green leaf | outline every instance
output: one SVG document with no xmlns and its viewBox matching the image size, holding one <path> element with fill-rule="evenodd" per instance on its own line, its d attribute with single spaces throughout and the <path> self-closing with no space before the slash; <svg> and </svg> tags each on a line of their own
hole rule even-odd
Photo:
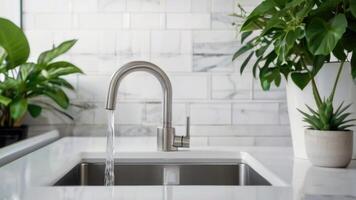
<svg viewBox="0 0 356 200">
<path fill-rule="evenodd" d="M 33 63 L 27 63 L 20 65 L 20 76 L 22 80 L 26 80 L 29 75 L 34 68 L 35 68 L 35 64 Z"/>
<path fill-rule="evenodd" d="M 283 35 L 280 36 L 276 41 L 274 45 L 275 45 L 275 49 L 277 56 L 278 54 L 278 58 L 281 62 L 285 62 L 286 58 L 289 53 L 290 49 L 294 46 L 295 41 L 296 41 L 298 36 L 296 32 L 294 31 L 289 31 Z"/>
<path fill-rule="evenodd" d="M 273 0 L 265 0 L 257 6 L 251 13 L 248 17 L 247 19 L 251 19 L 253 17 L 263 15 L 272 10 L 275 10 L 275 8 L 274 8 L 276 5 Z"/>
<path fill-rule="evenodd" d="M 60 78 L 57 78 L 49 80 L 49 82 L 58 86 L 66 88 L 72 90 L 74 90 L 74 87 L 69 82 L 64 79 Z"/>
<path fill-rule="evenodd" d="M 28 110 L 31 116 L 35 118 L 39 116 L 41 113 L 42 109 L 43 108 L 39 106 L 34 104 L 29 104 L 28 106 Z"/>
<path fill-rule="evenodd" d="M 9 68 L 11 69 L 26 62 L 29 56 L 30 52 L 29 44 L 25 35 L 21 29 L 9 20 L 2 18 L 0 18 L 0 46 L 1 46 L 6 50 L 7 54 L 6 60 L 8 63 Z"/>
<path fill-rule="evenodd" d="M 354 0 L 349 0 L 349 4 L 350 10 L 353 16 L 356 18 L 356 1 Z"/>
<path fill-rule="evenodd" d="M 270 90 L 271 83 L 267 80 L 261 80 L 261 86 L 264 91 L 266 91 Z"/>
<path fill-rule="evenodd" d="M 315 9 L 311 13 L 312 16 L 316 16 L 317 15 L 321 17 L 326 17 L 326 15 L 334 14 L 330 11 L 333 10 L 337 7 L 338 3 L 339 4 L 344 0 L 323 0 L 321 4 Z"/>
<path fill-rule="evenodd" d="M 0 45 L 0 66 L 2 64 L 7 56 L 7 54 L 6 50 L 2 47 Z"/>
<path fill-rule="evenodd" d="M 356 49 L 355 50 L 354 49 L 352 53 L 351 64 L 351 73 L 354 80 L 356 79 Z"/>
<path fill-rule="evenodd" d="M 342 40 L 339 40 L 339 41 L 332 52 L 333 52 L 333 54 L 338 60 L 342 61 L 346 60 L 347 56 L 345 52 L 344 48 L 342 44 Z"/>
<path fill-rule="evenodd" d="M 47 64 L 57 57 L 65 53 L 70 49 L 71 49 L 74 44 L 75 44 L 77 40 L 70 40 L 62 43 L 57 47 L 54 48 L 48 51 L 43 52 L 39 57 L 38 59 L 38 63 L 41 64 Z"/>
<path fill-rule="evenodd" d="M 10 102 L 11 104 L 12 99 L 5 96 L 0 95 L 0 104 L 4 104 L 2 105 L 7 106 L 9 105 Z"/>
<path fill-rule="evenodd" d="M 273 82 L 273 78 L 271 78 L 271 77 L 273 73 L 273 69 L 265 67 L 264 67 L 260 69 L 260 73 L 259 75 L 261 86 L 264 91 L 266 91 L 270 90 L 271 84 L 272 80 Z"/>
<path fill-rule="evenodd" d="M 262 57 L 259 57 L 256 61 L 252 68 L 253 76 L 254 77 L 256 77 L 257 69 L 259 66 L 259 64 L 262 59 Z"/>
<path fill-rule="evenodd" d="M 343 106 L 343 101 L 335 113 L 336 118 L 337 117 L 351 107 L 352 104 L 349 104 L 344 107 Z"/>
<path fill-rule="evenodd" d="M 356 30 L 354 31 L 349 30 L 351 29 L 347 29 L 342 38 L 341 37 L 343 47 L 348 51 L 346 52 L 351 52 L 355 49 L 356 45 Z M 348 27 L 349 28 L 352 23 L 353 22 L 349 22 Z M 356 22 L 355 24 L 355 30 L 356 28 Z"/>
<path fill-rule="evenodd" d="M 62 61 L 58 62 L 51 63 L 47 68 L 48 70 L 48 73 L 51 78 L 66 75 L 76 73 L 84 73 L 79 68 L 72 64 L 68 62 Z"/>
<path fill-rule="evenodd" d="M 251 31 L 246 31 L 248 32 L 243 32 L 241 35 L 241 44 L 254 32 Z"/>
<path fill-rule="evenodd" d="M 328 57 L 324 56 L 318 55 L 320 56 L 315 56 L 313 59 L 313 66 L 312 73 L 314 77 L 319 71 L 325 63 L 325 62 L 327 58 Z"/>
<path fill-rule="evenodd" d="M 235 59 L 243 54 L 248 51 L 252 49 L 254 46 L 252 43 L 253 42 L 250 42 L 240 48 L 233 56 L 232 60 L 236 60 Z"/>
<path fill-rule="evenodd" d="M 302 90 L 307 86 L 310 81 L 310 77 L 308 73 L 294 72 L 292 74 L 291 72 L 291 77 L 294 83 Z"/>
<path fill-rule="evenodd" d="M 253 50 L 244 61 L 241 66 L 240 69 L 240 74 L 242 74 L 247 65 L 254 53 Z"/>
<path fill-rule="evenodd" d="M 69 100 L 67 96 L 63 90 L 59 89 L 51 89 L 43 91 L 44 94 L 50 98 L 55 102 L 61 107 L 64 109 L 67 109 L 69 105 Z"/>
<path fill-rule="evenodd" d="M 1 82 L 0 87 L 1 90 L 7 90 L 17 88 L 21 87 L 20 86 L 21 82 L 12 78 L 9 78 L 5 79 L 5 81 Z"/>
<path fill-rule="evenodd" d="M 342 36 L 346 30 L 347 22 L 346 18 L 344 14 L 339 14 L 333 18 L 330 22 L 326 22 L 320 18 L 316 18 L 312 19 L 310 23 L 306 29 L 306 36 L 309 50 L 316 55 L 327 55 L 331 53 Z"/>
<path fill-rule="evenodd" d="M 273 0 L 276 5 L 280 8 L 284 8 L 286 5 L 288 1 L 289 0 Z"/>
<path fill-rule="evenodd" d="M 281 82 L 281 74 L 278 72 L 277 72 L 274 79 L 274 82 L 277 87 L 279 87 Z"/>
<path fill-rule="evenodd" d="M 21 118 L 25 114 L 27 110 L 28 104 L 27 100 L 23 98 L 19 98 L 21 99 L 17 99 L 11 102 L 10 106 L 10 110 L 11 118 L 15 119 L 16 120 Z"/>
</svg>

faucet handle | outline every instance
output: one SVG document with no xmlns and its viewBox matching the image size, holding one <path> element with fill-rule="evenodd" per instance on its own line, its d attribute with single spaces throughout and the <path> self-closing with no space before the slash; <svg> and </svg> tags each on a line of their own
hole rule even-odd
<svg viewBox="0 0 356 200">
<path fill-rule="evenodd" d="M 189 138 L 190 138 L 190 116 L 187 116 L 186 119 L 186 136 L 184 137 Z"/>
<path fill-rule="evenodd" d="M 190 118 L 189 115 L 186 119 L 186 136 L 174 136 L 174 142 L 173 146 L 177 147 L 181 147 L 188 148 L 190 147 Z"/>
</svg>

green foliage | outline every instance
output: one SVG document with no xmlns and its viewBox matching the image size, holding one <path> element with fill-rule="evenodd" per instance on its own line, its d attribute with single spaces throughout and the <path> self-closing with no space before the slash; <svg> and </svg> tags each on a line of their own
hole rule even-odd
<svg viewBox="0 0 356 200">
<path fill-rule="evenodd" d="M 29 45 L 26 37 L 23 33 L 22 30 L 10 21 L 6 19 L 2 18 L 0 18 L 0 46 L 5 50 L 7 55 L 5 59 L 7 62 L 7 67 L 9 68 L 13 68 L 26 62 L 29 56 L 30 52 Z"/>
<path fill-rule="evenodd" d="M 0 80 L 0 126 L 11 127 L 21 125 L 23 118 L 27 112 L 33 117 L 37 117 L 41 114 L 43 105 L 39 103 L 35 104 L 30 102 L 37 97 L 47 97 L 62 109 L 67 109 L 70 103 L 67 95 L 65 89 L 73 90 L 75 88 L 62 77 L 70 74 L 83 73 L 78 67 L 71 63 L 64 61 L 55 61 L 56 58 L 65 53 L 77 42 L 73 40 L 66 41 L 50 50 L 44 52 L 39 56 L 37 63 L 27 62 L 29 56 L 30 48 L 25 35 L 21 29 L 7 19 L 0 18 L 0 77 L 3 77 Z M 63 114 L 68 115 L 59 109 L 51 105 L 51 107 Z M 48 107 L 47 102 L 45 107 Z"/>
<path fill-rule="evenodd" d="M 313 109 L 306 105 L 310 113 L 310 114 L 307 113 L 300 110 L 299 110 L 302 114 L 304 116 L 303 121 L 307 123 L 308 124 L 307 128 L 317 130 L 346 130 L 354 125 L 349 123 L 355 121 L 356 121 L 356 119 L 348 119 L 348 117 L 352 114 L 345 111 L 351 106 L 351 104 L 344 106 L 343 107 L 343 103 L 338 107 L 336 111 L 335 112 L 333 108 L 332 101 L 329 99 L 326 100 L 324 100 L 317 110 L 313 110 Z"/>
<path fill-rule="evenodd" d="M 315 65 L 316 61 L 323 63 L 329 60 L 331 55 L 335 56 L 341 61 L 347 60 L 347 54 L 351 54 L 356 48 L 356 18 L 354 14 L 356 13 L 356 3 L 352 0 L 342 1 L 344 0 L 264 0 L 248 15 L 239 30 L 241 34 L 241 39 L 242 47 L 233 55 L 233 60 L 246 53 L 249 55 L 239 70 L 242 74 L 251 61 L 255 61 L 251 64 L 254 68 L 256 78 L 259 72 L 263 89 L 270 89 L 263 85 L 269 85 L 278 81 L 279 77 L 274 75 L 274 79 L 261 73 L 270 73 L 277 69 L 287 78 L 294 73 L 292 79 L 302 90 L 318 72 L 315 68 L 320 69 L 322 65 Z M 310 70 L 317 72 L 307 76 L 305 74 L 310 72 Z M 232 15 L 238 17 L 242 15 Z"/>
<path fill-rule="evenodd" d="M 248 54 L 240 68 L 241 75 L 248 66 L 252 67 L 253 76 L 259 78 L 263 90 L 269 90 L 272 84 L 279 86 L 282 77 L 288 80 L 290 76 L 292 80 L 300 89 L 304 89 L 307 85 L 311 83 L 315 101 L 318 107 L 318 111 L 323 112 L 321 105 L 325 104 L 320 95 L 314 78 L 326 62 L 330 61 L 330 56 L 335 56 L 341 63 L 339 73 L 342 69 L 343 63 L 349 61 L 348 58 L 351 57 L 351 71 L 352 77 L 356 80 L 356 0 L 264 0 L 248 15 L 240 15 L 236 14 L 231 16 L 244 17 L 244 22 L 240 28 L 236 25 L 241 35 L 241 48 L 237 50 L 233 57 L 233 61 L 242 55 Z M 339 76 L 338 74 L 330 100 L 332 102 Z M 241 13 L 246 13 L 240 6 Z"/>
</svg>

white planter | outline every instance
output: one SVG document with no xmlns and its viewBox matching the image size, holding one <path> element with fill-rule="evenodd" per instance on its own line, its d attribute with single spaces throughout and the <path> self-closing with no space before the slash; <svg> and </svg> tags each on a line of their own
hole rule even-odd
<svg viewBox="0 0 356 200">
<path fill-rule="evenodd" d="M 293 145 L 294 153 L 295 157 L 300 158 L 307 159 L 306 151 L 305 146 L 304 132 L 306 124 L 302 121 L 303 117 L 296 108 L 307 111 L 306 110 L 305 104 L 315 108 L 314 98 L 313 98 L 311 85 L 309 84 L 303 91 L 298 88 L 290 79 L 287 84 L 287 96 L 288 108 L 290 123 Z M 339 106 L 341 102 L 345 101 L 344 105 L 351 103 L 353 104 L 348 111 L 354 113 L 350 118 L 356 118 L 356 86 L 351 76 L 350 70 L 350 64 L 346 63 L 343 70 L 337 89 L 334 100 L 334 105 L 335 109 Z M 316 80 L 320 93 L 322 97 L 327 97 L 330 95 L 336 77 L 337 71 L 339 68 L 339 63 L 328 63 L 321 69 L 316 78 Z M 354 145 L 353 150 L 353 158 L 356 158 L 356 145 Z M 350 130 L 356 131 L 355 126 Z M 356 138 L 354 136 L 354 144 Z"/>
<path fill-rule="evenodd" d="M 347 167 L 350 162 L 352 158 L 353 144 L 353 131 L 323 131 L 306 129 L 305 132 L 305 141 L 306 151 L 308 158 L 314 166 L 327 167 L 340 168 Z"/>
</svg>

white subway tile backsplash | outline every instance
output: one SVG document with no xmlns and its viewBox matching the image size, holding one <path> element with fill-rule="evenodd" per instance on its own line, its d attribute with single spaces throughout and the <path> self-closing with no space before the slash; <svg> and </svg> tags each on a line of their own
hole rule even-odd
<svg viewBox="0 0 356 200">
<path fill-rule="evenodd" d="M 191 46 L 192 40 L 190 31 L 152 31 L 151 34 L 151 53 L 156 54 L 154 53 L 165 54 L 186 54 L 191 53 L 192 49 Z"/>
<path fill-rule="evenodd" d="M 210 13 L 211 9 L 211 0 L 191 0 L 191 8 L 192 12 L 193 12 Z"/>
<path fill-rule="evenodd" d="M 171 13 L 167 13 L 167 29 L 209 29 L 211 23 L 210 18 L 210 14 L 205 14 L 199 13 L 189 14 Z"/>
<path fill-rule="evenodd" d="M 234 37 L 234 31 L 193 31 L 193 71 L 234 71 L 234 64 L 232 61 L 232 57 L 234 52 L 239 47 L 238 43 Z"/>
<path fill-rule="evenodd" d="M 256 144 L 254 145 L 259 146 L 291 146 L 292 144 L 291 138 L 289 137 L 256 137 L 255 140 Z"/>
<path fill-rule="evenodd" d="M 289 124 L 289 120 L 288 109 L 287 103 L 280 103 L 279 106 L 279 112 L 280 120 L 280 124 L 284 124 L 288 125 Z"/>
<path fill-rule="evenodd" d="M 208 146 L 208 138 L 206 137 L 191 137 L 190 144 L 191 147 L 197 147 Z"/>
<path fill-rule="evenodd" d="M 82 75 L 78 77 L 78 87 L 77 91 L 78 99 L 79 99 L 87 101 L 104 101 L 106 100 L 107 90 L 109 84 L 110 78 L 110 76 L 87 75 L 86 75 Z"/>
<path fill-rule="evenodd" d="M 232 13 L 234 11 L 234 7 L 237 5 L 234 0 L 212 0 L 212 12 L 228 12 Z"/>
<path fill-rule="evenodd" d="M 150 59 L 150 55 L 147 53 L 143 53 L 137 54 L 139 53 L 135 54 L 137 53 L 133 54 L 121 54 L 117 56 L 118 60 L 118 67 L 120 67 L 129 62 L 140 60 L 143 61 L 149 61 Z"/>
<path fill-rule="evenodd" d="M 43 1 L 37 0 L 25 0 L 27 1 L 23 1 L 23 8 L 24 12 L 32 12 L 41 13 L 45 12 L 50 13 L 56 12 L 60 13 L 69 12 L 71 11 L 71 1 L 73 0 L 47 0 Z"/>
<path fill-rule="evenodd" d="M 234 28 L 233 23 L 239 20 L 235 17 L 233 17 L 232 18 L 231 13 L 212 13 L 211 19 L 212 21 L 212 29 L 223 30 L 227 30 L 232 29 Z"/>
<path fill-rule="evenodd" d="M 193 50 L 194 54 L 225 54 L 230 55 L 234 53 L 238 48 L 240 45 L 236 39 L 236 33 L 233 31 L 227 30 L 229 31 L 223 30 L 218 30 L 214 31 L 194 31 L 193 34 Z"/>
<path fill-rule="evenodd" d="M 193 56 L 193 71 L 196 72 L 208 72 L 212 71 L 217 72 L 233 72 L 235 68 L 234 66 L 234 62 L 230 61 L 232 60 L 232 55 L 218 54 L 212 54 L 194 53 Z"/>
<path fill-rule="evenodd" d="M 279 107 L 278 103 L 235 103 L 233 106 L 233 123 L 236 124 L 279 124 Z"/>
<path fill-rule="evenodd" d="M 98 0 L 72 0 L 72 11 L 76 13 L 85 12 L 94 12 L 98 11 Z"/>
<path fill-rule="evenodd" d="M 73 22 L 73 18 L 71 14 L 67 14 L 49 13 L 40 13 L 35 15 L 35 26 L 36 30 L 69 30 L 72 26 Z"/>
<path fill-rule="evenodd" d="M 169 12 L 189 12 L 191 9 L 191 0 L 178 0 L 180 1 L 174 0 L 166 0 L 166 11 Z"/>
<path fill-rule="evenodd" d="M 95 54 L 99 53 L 98 49 L 98 41 L 99 33 L 94 31 L 55 31 L 54 34 L 54 40 L 55 44 L 59 44 L 64 41 L 73 39 L 77 39 L 78 40 L 76 44 L 74 45 L 70 51 L 70 53 L 83 54 Z"/>
<path fill-rule="evenodd" d="M 198 74 L 200 75 L 180 75 L 170 76 L 171 82 L 172 82 L 173 94 L 173 98 L 176 99 L 185 99 L 189 100 L 194 99 L 206 99 L 208 95 L 208 87 L 207 89 L 208 80 L 206 76 L 202 75 Z"/>
<path fill-rule="evenodd" d="M 237 3 L 241 4 L 249 13 L 261 0 L 178 0 L 49 0 L 45 1 L 27 0 L 24 3 L 24 28 L 31 44 L 31 60 L 37 59 L 38 54 L 66 40 L 78 39 L 77 43 L 66 55 L 59 58 L 72 62 L 84 70 L 86 75 L 69 76 L 68 80 L 78 89 L 74 92 L 67 92 L 74 103 L 93 104 L 97 108 L 84 110 L 74 107 L 67 111 L 76 117 L 73 133 L 85 135 L 88 131 L 95 135 L 104 135 L 107 121 L 107 113 L 104 108 L 107 90 L 112 73 L 128 62 L 139 60 L 149 61 L 161 67 L 171 79 L 173 91 L 173 121 L 178 135 L 185 133 L 185 116 L 190 115 L 192 123 L 192 145 L 234 145 L 285 146 L 290 144 L 287 107 L 285 100 L 285 82 L 280 88 L 272 87 L 270 92 L 263 92 L 260 88 L 258 80 L 252 80 L 250 64 L 242 77 L 238 71 L 246 55 L 232 62 L 233 53 L 241 46 L 232 22 L 242 23 L 241 19 L 232 18 L 230 14 L 238 10 Z M 115 122 L 120 124 L 119 136 L 156 136 L 156 126 L 162 122 L 161 110 L 162 90 L 158 81 L 150 74 L 139 72 L 127 75 L 120 86 L 118 97 L 118 109 Z M 40 119 L 30 120 L 30 123 L 39 125 L 48 124 L 74 124 L 69 120 L 46 111 Z"/>
<path fill-rule="evenodd" d="M 89 55 L 85 54 L 81 54 L 73 57 L 71 60 L 73 63 L 74 64 L 81 68 L 85 74 L 94 75 L 96 75 L 99 69 L 100 62 L 101 62 L 98 56 Z"/>
<path fill-rule="evenodd" d="M 133 13 L 131 14 L 130 15 L 130 28 L 135 29 L 164 29 L 165 27 L 166 19 L 164 14 L 156 13 Z"/>
<path fill-rule="evenodd" d="M 164 71 L 169 72 L 191 72 L 192 70 L 192 56 L 189 54 L 152 54 L 151 57 L 151 62 L 161 67 Z"/>
<path fill-rule="evenodd" d="M 146 114 L 145 123 L 150 124 L 157 125 L 161 125 L 163 120 L 162 115 L 162 103 L 147 103 L 146 106 Z M 174 125 L 185 125 L 186 121 L 187 113 L 185 104 L 173 104 L 173 111 L 172 116 Z"/>
<path fill-rule="evenodd" d="M 125 125 L 137 124 L 141 124 L 145 116 L 145 107 L 143 103 L 131 103 L 119 102 L 116 107 L 117 108 L 114 112 L 115 114 L 114 119 L 116 124 Z M 108 117 L 109 113 L 105 108 L 105 102 L 100 102 L 96 104 L 95 113 L 95 123 L 98 124 L 106 124 L 108 120 Z"/>
<path fill-rule="evenodd" d="M 48 31 L 40 31 L 34 30 L 36 31 L 25 31 L 25 33 L 27 36 L 29 43 L 31 47 L 30 58 L 31 61 L 36 61 L 39 55 L 44 51 L 48 50 L 52 48 L 54 38 L 53 33 L 54 32 Z"/>
<path fill-rule="evenodd" d="M 86 13 L 84 14 L 78 14 L 78 25 L 81 30 L 115 30 L 122 29 L 124 26 L 124 18 L 122 13 Z"/>
<path fill-rule="evenodd" d="M 285 82 L 283 76 L 282 79 L 280 87 L 276 87 L 274 83 L 273 82 L 269 91 L 264 91 L 261 86 L 261 84 L 259 80 L 254 80 L 254 84 L 253 95 L 254 99 L 263 100 L 282 100 L 286 99 L 286 95 Z"/>
<path fill-rule="evenodd" d="M 116 54 L 116 42 L 117 36 L 116 32 L 112 31 L 104 31 L 98 33 L 98 50 L 99 54 Z"/>
<path fill-rule="evenodd" d="M 151 34 L 151 52 L 154 53 L 181 53 L 181 43 L 180 38 L 181 40 L 181 35 L 179 31 L 153 31 Z"/>
<path fill-rule="evenodd" d="M 211 146 L 254 146 L 255 144 L 255 139 L 252 137 L 209 137 L 208 140 L 208 145 Z"/>
<path fill-rule="evenodd" d="M 123 55 L 142 54 L 148 54 L 150 51 L 150 32 L 148 31 L 120 31 L 118 32 L 117 33 L 117 41 L 116 46 L 118 55 Z"/>
<path fill-rule="evenodd" d="M 251 74 L 249 74 L 242 76 L 241 75 L 236 73 L 237 74 L 231 74 L 213 75 L 212 78 L 212 98 L 215 99 L 223 99 L 227 100 L 232 99 L 250 99 L 252 94 L 251 92 L 252 84 L 252 79 Z"/>
<path fill-rule="evenodd" d="M 98 5 L 97 6 L 99 11 L 104 12 L 122 12 L 126 10 L 126 0 L 95 0 L 98 1 Z"/>
<path fill-rule="evenodd" d="M 191 104 L 190 108 L 191 122 L 193 125 L 196 124 L 201 124 L 208 125 L 206 124 L 217 125 L 227 125 L 231 124 L 231 105 L 229 104 Z"/>
<path fill-rule="evenodd" d="M 156 78 L 152 75 L 144 72 L 135 72 L 125 77 L 120 85 L 119 92 L 119 98 L 122 99 L 161 99 L 162 97 L 162 90 L 160 85 Z"/>
<path fill-rule="evenodd" d="M 163 12 L 165 9 L 165 0 L 127 0 L 127 11 L 138 12 Z"/>
<path fill-rule="evenodd" d="M 289 136 L 289 126 L 283 125 L 260 125 L 252 124 L 250 125 L 234 125 L 230 126 L 222 125 L 192 125 L 191 128 L 191 132 L 196 136 L 216 136 L 218 135 L 223 137 L 228 136 L 235 136 L 240 137 L 244 136 L 255 137 L 259 137 L 263 136 L 268 137 L 280 136 L 287 137 Z"/>
<path fill-rule="evenodd" d="M 139 124 L 143 122 L 145 112 L 144 108 L 144 104 L 134 103 L 119 103 L 117 106 L 117 110 L 115 114 L 115 122 L 121 124 Z"/>
</svg>

